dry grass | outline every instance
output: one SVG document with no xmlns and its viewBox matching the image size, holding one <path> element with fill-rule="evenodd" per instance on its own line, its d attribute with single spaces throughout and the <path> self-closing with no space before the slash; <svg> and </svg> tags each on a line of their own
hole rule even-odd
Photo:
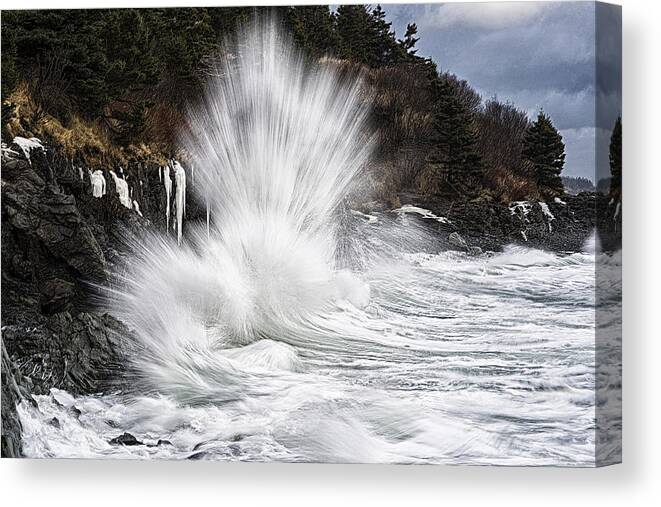
<svg viewBox="0 0 661 507">
<path fill-rule="evenodd" d="M 530 178 L 519 175 L 500 167 L 488 170 L 485 175 L 484 180 L 485 187 L 494 195 L 497 197 L 499 201 L 506 204 L 513 201 L 526 200 L 534 199 L 539 197 L 539 191 L 535 182 Z"/>
<path fill-rule="evenodd" d="M 11 94 L 8 100 L 15 104 L 14 115 L 8 122 L 7 131 L 11 136 L 36 137 L 50 145 L 58 146 L 61 154 L 67 158 L 77 160 L 90 167 L 105 167 L 124 164 L 133 161 L 149 162 L 159 164 L 164 163 L 166 159 L 163 148 L 154 144 L 144 143 L 122 147 L 112 142 L 109 132 L 100 123 L 83 119 L 76 115 L 72 116 L 66 126 L 51 115 L 45 114 L 36 123 L 33 119 L 36 106 L 28 92 L 28 87 L 24 82 Z"/>
</svg>

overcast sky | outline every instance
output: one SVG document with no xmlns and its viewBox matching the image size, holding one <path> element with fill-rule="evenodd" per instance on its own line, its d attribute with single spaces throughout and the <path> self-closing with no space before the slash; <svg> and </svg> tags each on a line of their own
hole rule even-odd
<svg viewBox="0 0 661 507">
<path fill-rule="evenodd" d="M 420 40 L 417 46 L 419 55 L 432 57 L 442 71 L 450 71 L 467 80 L 485 99 L 494 96 L 503 101 L 510 101 L 533 118 L 542 107 L 563 135 L 567 154 L 564 175 L 583 176 L 594 180 L 595 152 L 595 138 L 599 135 L 609 137 L 611 127 L 620 111 L 619 55 L 606 54 L 619 60 L 610 73 L 619 75 L 601 85 L 610 109 L 599 120 L 602 131 L 596 128 L 595 107 L 595 8 L 592 2 L 504 2 L 494 3 L 404 4 L 383 6 L 399 37 L 403 37 L 407 22 L 417 23 Z M 609 22 L 609 32 L 617 32 L 617 23 L 611 10 L 598 16 L 600 28 Z M 607 153 L 599 143 L 600 164 L 607 164 Z"/>
</svg>

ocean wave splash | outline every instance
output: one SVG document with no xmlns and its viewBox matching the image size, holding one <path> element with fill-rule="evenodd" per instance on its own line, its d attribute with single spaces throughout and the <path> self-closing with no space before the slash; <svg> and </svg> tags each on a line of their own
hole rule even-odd
<svg viewBox="0 0 661 507">
<path fill-rule="evenodd" d="M 358 80 L 339 76 L 330 65 L 307 64 L 271 24 L 255 26 L 215 63 L 203 105 L 191 112 L 190 130 L 183 139 L 196 167 L 195 192 L 209 206 L 212 219 L 209 229 L 189 227 L 182 245 L 154 232 L 134 243 L 134 255 L 108 291 L 108 309 L 129 327 L 134 338 L 128 345 L 135 382 L 132 391 L 75 398 L 58 389 L 37 398 L 39 406 L 19 405 L 26 456 L 218 459 L 252 461 L 283 461 L 590 465 L 594 458 L 594 399 L 595 257 L 606 256 L 616 266 L 619 261 L 586 245 L 586 252 L 562 255 L 512 246 L 503 252 L 472 256 L 457 252 L 438 253 L 427 230 L 401 214 L 385 213 L 351 221 L 342 213 L 343 203 L 371 154 L 366 105 Z M 130 432 L 141 443 L 127 447 L 110 442 L 122 432 Z"/>
</svg>

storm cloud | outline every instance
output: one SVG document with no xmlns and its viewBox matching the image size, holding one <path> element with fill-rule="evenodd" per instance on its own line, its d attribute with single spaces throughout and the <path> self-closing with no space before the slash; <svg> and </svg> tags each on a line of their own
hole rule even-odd
<svg viewBox="0 0 661 507">
<path fill-rule="evenodd" d="M 418 55 L 431 57 L 442 71 L 449 71 L 468 81 L 486 99 L 494 96 L 503 101 L 510 101 L 533 117 L 542 109 L 549 115 L 565 139 L 567 158 L 564 174 L 595 179 L 595 139 L 598 133 L 595 116 L 595 85 L 608 86 L 608 93 L 614 97 L 608 111 L 601 115 L 600 128 L 613 124 L 620 113 L 620 80 L 621 66 L 618 54 L 610 53 L 608 76 L 602 76 L 597 80 L 597 57 L 595 53 L 596 27 L 601 25 L 593 2 L 502 2 L 498 3 L 464 3 L 387 5 L 385 9 L 398 35 L 403 35 L 407 23 L 416 22 L 419 31 Z M 610 9 L 608 30 L 615 30 L 611 17 L 619 13 Z M 597 153 L 597 158 L 603 160 L 605 154 Z M 616 48 L 619 42 L 610 40 Z"/>
</svg>

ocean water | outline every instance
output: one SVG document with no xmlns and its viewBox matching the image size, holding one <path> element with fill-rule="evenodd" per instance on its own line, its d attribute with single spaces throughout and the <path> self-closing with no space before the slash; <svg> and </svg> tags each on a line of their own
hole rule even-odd
<svg viewBox="0 0 661 507">
<path fill-rule="evenodd" d="M 514 246 L 477 256 L 439 251 L 427 223 L 450 221 L 413 205 L 382 214 L 344 213 L 348 196 L 360 194 L 373 137 L 368 124 L 369 99 L 358 76 L 340 75 L 331 62 L 309 64 L 268 22 L 241 32 L 241 39 L 214 64 L 203 103 L 190 113 L 190 127 L 182 141 L 196 171 L 192 188 L 211 216 L 206 228 L 189 224 L 175 236 L 151 231 L 129 243 L 132 250 L 125 265 L 117 266 L 105 295 L 105 307 L 132 331 L 123 341 L 129 388 L 101 395 L 75 397 L 59 390 L 37 398 L 38 409 L 24 402 L 19 408 L 27 457 L 157 458 L 258 461 L 542 465 L 592 465 L 596 447 L 595 307 L 618 316 L 621 289 L 616 280 L 603 284 L 595 301 L 596 263 L 619 270 L 619 255 L 601 254 L 594 240 L 582 253 L 556 254 Z M 130 447 L 109 442 L 127 431 L 142 443 Z M 603 421 L 608 432 L 617 434 L 617 424 Z M 607 392 L 599 404 L 609 406 Z"/>
<path fill-rule="evenodd" d="M 24 429 L 25 454 L 30 457 L 144 458 L 267 461 L 490 464 L 517 465 L 592 465 L 595 446 L 595 254 L 591 252 L 559 255 L 510 246 L 504 252 L 473 257 L 457 252 L 404 254 L 395 266 L 374 266 L 364 271 L 360 279 L 370 287 L 370 302 L 362 309 L 342 299 L 303 333 L 272 339 L 259 339 L 247 345 L 217 350 L 232 378 L 250 386 L 235 385 L 235 399 L 197 399 L 189 404 L 170 394 L 132 392 L 75 398 L 60 390 L 38 398 L 38 409 L 24 403 L 18 407 Z M 135 446 L 110 445 L 109 440 L 127 431 L 145 444 Z M 48 422 L 57 417 L 60 428 Z"/>
</svg>

